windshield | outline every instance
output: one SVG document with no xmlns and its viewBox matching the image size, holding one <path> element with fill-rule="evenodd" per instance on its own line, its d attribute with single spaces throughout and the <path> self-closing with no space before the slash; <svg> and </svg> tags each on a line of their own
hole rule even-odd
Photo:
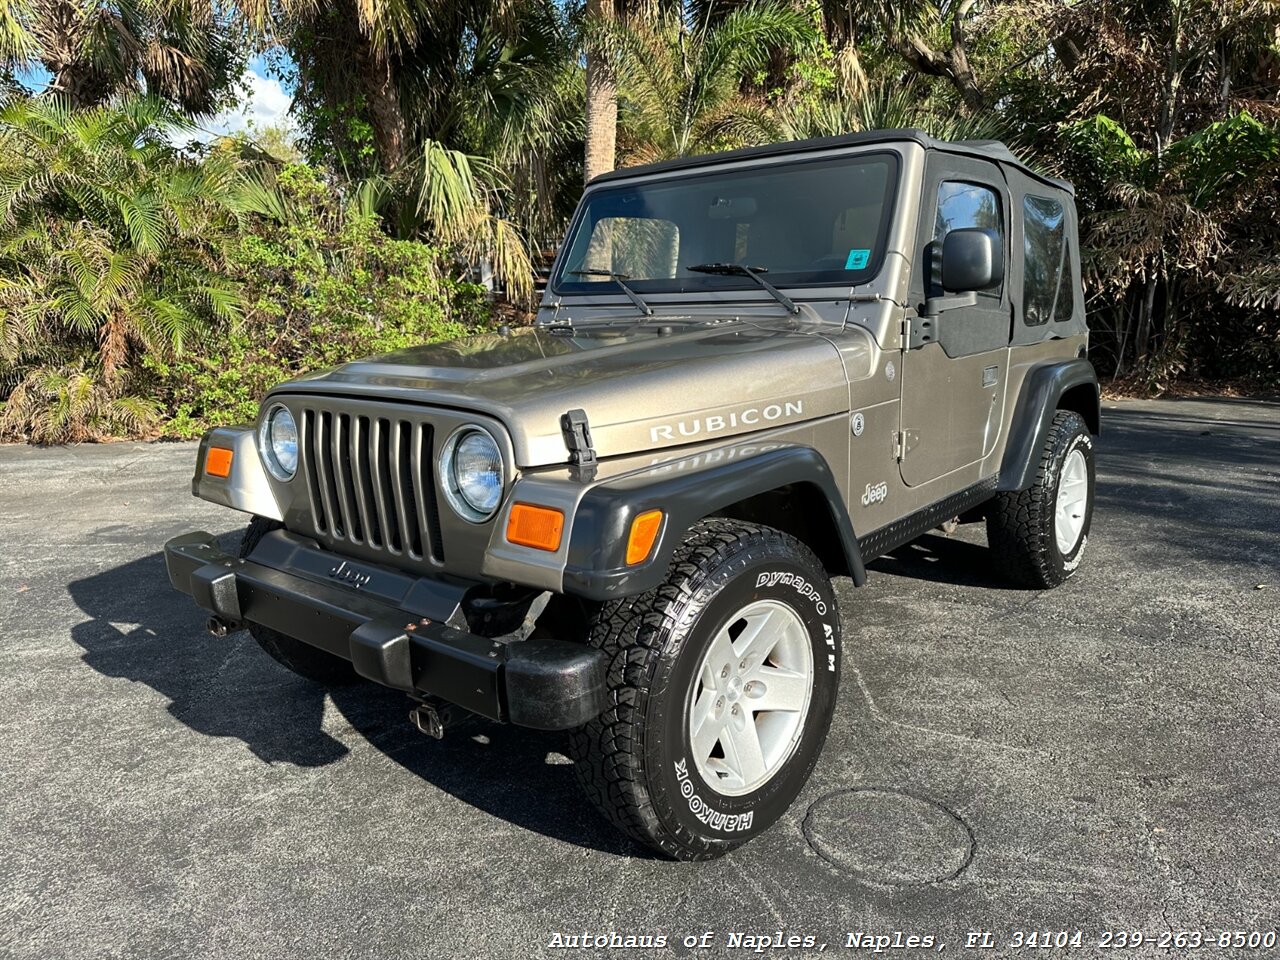
<svg viewBox="0 0 1280 960">
<path fill-rule="evenodd" d="M 897 160 L 894 154 L 878 153 L 785 163 L 730 173 L 718 171 L 668 181 L 603 188 L 590 194 L 568 240 L 567 252 L 557 270 L 552 289 L 562 293 L 617 293 L 619 288 L 609 275 L 619 275 L 634 290 L 643 294 L 757 288 L 749 276 L 691 271 L 692 266 L 736 264 L 767 273 L 768 281 L 775 286 L 855 285 L 871 280 L 880 267 L 897 178 Z"/>
</svg>

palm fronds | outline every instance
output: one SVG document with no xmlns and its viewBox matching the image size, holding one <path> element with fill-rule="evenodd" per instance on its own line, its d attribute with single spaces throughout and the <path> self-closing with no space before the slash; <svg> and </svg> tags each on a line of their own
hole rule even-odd
<svg viewBox="0 0 1280 960">
<path fill-rule="evenodd" d="M 781 4 L 751 2 L 738 7 L 722 18 L 705 18 L 691 24 L 678 13 L 665 13 L 647 21 L 599 26 L 599 42 L 616 61 L 622 105 L 623 140 L 628 161 L 646 162 L 771 140 L 760 103 L 742 92 L 743 81 L 763 69 L 775 49 L 804 50 L 817 39 L 813 22 L 805 11 Z"/>
<path fill-rule="evenodd" d="M 5 404 L 0 433 L 29 434 L 34 440 L 83 439 L 144 421 L 148 407 L 129 397 L 128 370 L 139 356 L 173 354 L 212 323 L 234 319 L 240 311 L 237 288 L 221 276 L 216 225 L 233 211 L 240 188 L 234 160 L 215 155 L 199 165 L 180 159 L 159 134 L 173 119 L 172 110 L 156 99 L 134 98 L 115 106 L 73 110 L 62 97 L 16 99 L 0 109 L 0 293 L 0 357 L 13 370 L 25 371 Z"/>
</svg>

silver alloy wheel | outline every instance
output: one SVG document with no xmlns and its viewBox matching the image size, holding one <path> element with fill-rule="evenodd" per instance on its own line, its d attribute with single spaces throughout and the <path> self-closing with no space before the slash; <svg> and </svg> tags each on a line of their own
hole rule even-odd
<svg viewBox="0 0 1280 960">
<path fill-rule="evenodd" d="M 689 732 L 696 767 L 705 782 L 722 795 L 737 796 L 751 792 L 766 784 L 791 756 L 802 736 L 814 685 L 814 666 L 810 635 L 800 616 L 789 605 L 773 599 L 756 601 L 740 609 L 715 636 L 691 685 L 689 713 Z"/>
<path fill-rule="evenodd" d="M 1063 557 L 1069 556 L 1079 542 L 1083 528 L 1088 499 L 1089 487 L 1088 466 L 1083 452 L 1078 447 L 1071 451 L 1063 465 L 1059 480 L 1055 511 L 1055 535 L 1058 548 Z"/>
</svg>

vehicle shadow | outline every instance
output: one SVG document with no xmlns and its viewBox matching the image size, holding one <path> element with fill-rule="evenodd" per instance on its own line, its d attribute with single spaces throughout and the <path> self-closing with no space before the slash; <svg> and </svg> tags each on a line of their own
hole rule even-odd
<svg viewBox="0 0 1280 960">
<path fill-rule="evenodd" d="M 540 834 L 607 853 L 645 857 L 648 852 L 610 827 L 582 795 L 567 759 L 565 737 L 471 718 L 436 742 L 413 729 L 408 720 L 409 700 L 404 695 L 369 682 L 330 690 L 294 675 L 270 659 L 244 630 L 218 640 L 205 631 L 205 614 L 169 585 L 161 552 L 70 583 L 69 591 L 76 605 L 91 619 L 72 628 L 71 637 L 84 651 L 83 662 L 103 674 L 146 684 L 168 700 L 168 713 L 196 734 L 240 739 L 262 762 L 317 767 L 340 762 L 351 749 L 323 727 L 328 702 L 363 739 L 411 773 L 484 812 Z M 224 549 L 233 546 L 238 535 L 223 536 Z"/>
<path fill-rule="evenodd" d="M 1022 589 L 1001 575 L 994 565 L 991 553 L 985 543 L 977 544 L 934 533 L 929 533 L 867 564 L 869 571 L 925 581 L 1002 590 Z"/>
</svg>

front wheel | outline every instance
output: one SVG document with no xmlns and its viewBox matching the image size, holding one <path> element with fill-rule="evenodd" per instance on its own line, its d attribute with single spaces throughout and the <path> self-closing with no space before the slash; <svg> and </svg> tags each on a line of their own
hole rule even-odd
<svg viewBox="0 0 1280 960">
<path fill-rule="evenodd" d="M 825 741 L 835 703 L 840 659 L 840 626 L 832 587 L 816 556 L 795 538 L 771 528 L 716 518 L 696 524 L 675 554 L 666 582 L 645 595 L 605 605 L 594 627 L 590 642 L 609 653 L 610 706 L 603 715 L 572 734 L 571 749 L 583 788 L 605 815 L 630 836 L 676 859 L 694 860 L 718 857 L 764 831 L 781 817 L 806 783 Z"/>
<path fill-rule="evenodd" d="M 1027 491 L 999 493 L 987 517 L 988 541 L 999 565 L 1012 580 L 1026 586 L 1043 589 L 1060 585 L 1076 571 L 1082 560 L 1090 532 L 1094 500 L 1095 465 L 1092 438 L 1082 417 L 1073 411 L 1057 411 L 1040 452 L 1040 460 L 1033 483 Z"/>
</svg>

